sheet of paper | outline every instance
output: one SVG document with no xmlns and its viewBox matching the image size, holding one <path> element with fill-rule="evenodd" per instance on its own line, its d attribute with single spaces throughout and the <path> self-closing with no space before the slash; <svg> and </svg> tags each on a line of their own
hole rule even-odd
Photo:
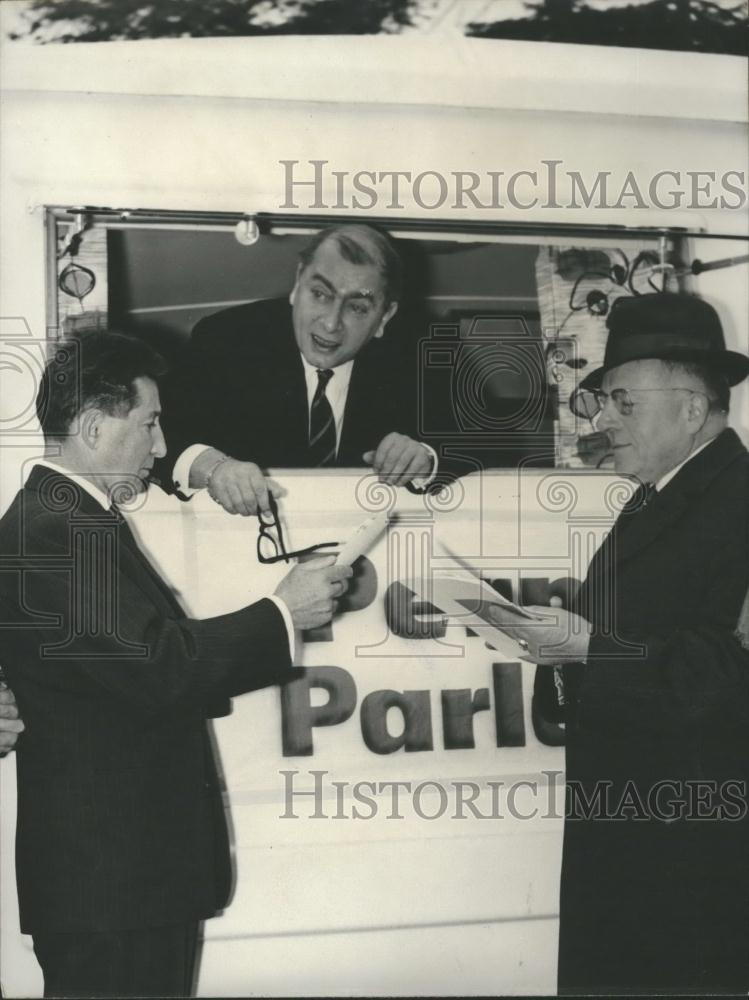
<svg viewBox="0 0 749 1000">
<path fill-rule="evenodd" d="M 540 621 L 539 617 L 501 596 L 486 582 L 475 576 L 471 577 L 468 572 L 457 574 L 435 574 L 431 581 L 431 602 L 453 620 L 455 625 L 473 629 L 483 638 L 487 645 L 510 657 L 527 656 L 527 651 L 501 629 L 500 625 L 492 618 L 493 614 L 501 614 L 509 627 L 514 618 L 515 622 Z"/>
<path fill-rule="evenodd" d="M 382 512 L 366 519 L 353 533 L 340 549 L 337 558 L 337 563 L 343 565 L 352 565 L 355 560 L 369 550 L 386 528 L 388 523 L 388 516 L 386 512 Z"/>
</svg>

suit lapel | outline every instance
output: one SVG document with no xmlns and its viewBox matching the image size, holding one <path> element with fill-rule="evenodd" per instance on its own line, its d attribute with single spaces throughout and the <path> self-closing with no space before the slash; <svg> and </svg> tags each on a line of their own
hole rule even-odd
<svg viewBox="0 0 749 1000">
<path fill-rule="evenodd" d="M 339 445 L 337 464 L 341 466 L 362 466 L 362 453 L 378 446 L 381 439 L 387 432 L 399 429 L 390 418 L 382 415 L 390 414 L 392 398 L 395 391 L 394 372 L 390 373 L 390 380 L 386 376 L 386 349 L 383 341 L 377 339 L 370 342 L 360 353 L 354 361 L 344 413 L 342 436 Z"/>
<path fill-rule="evenodd" d="M 659 538 L 670 526 L 678 521 L 689 507 L 692 498 L 706 490 L 714 478 L 729 464 L 744 453 L 744 448 L 735 432 L 729 429 L 724 431 L 698 455 L 687 463 L 663 490 L 656 494 L 646 508 L 632 512 L 622 512 L 592 559 L 584 582 L 578 594 L 574 607 L 589 620 L 598 620 L 601 609 L 592 607 L 593 601 L 602 599 L 599 595 L 610 592 L 616 567 L 640 553 Z"/>
<path fill-rule="evenodd" d="M 273 379 L 269 378 L 269 395 L 276 399 L 269 398 L 268 419 L 280 418 L 286 439 L 284 448 L 273 447 L 274 453 L 288 454 L 290 464 L 294 464 L 293 457 L 298 455 L 298 464 L 304 464 L 308 445 L 309 408 L 305 375 L 300 353 L 294 335 L 289 307 L 283 330 L 278 330 L 273 342 L 279 349 L 266 370 L 273 373 Z M 278 433 L 278 425 L 268 431 L 272 435 Z"/>
<path fill-rule="evenodd" d="M 337 465 L 361 464 L 361 455 L 353 456 L 356 442 L 362 439 L 361 425 L 363 417 L 362 410 L 363 404 L 367 410 L 367 404 L 366 400 L 368 387 L 366 376 L 366 364 L 361 364 L 361 358 L 354 360 L 344 411 L 341 438 L 338 449 L 337 460 Z"/>
<path fill-rule="evenodd" d="M 641 551 L 653 542 L 673 523 L 679 519 L 688 505 L 688 497 L 680 489 L 676 488 L 655 495 L 647 507 L 642 510 L 626 515 L 620 516 L 609 537 L 611 541 L 612 555 L 615 562 L 622 562 Z"/>
<path fill-rule="evenodd" d="M 734 431 L 726 429 L 699 454 L 685 464 L 676 476 L 660 491 L 653 498 L 646 508 L 635 513 L 620 515 L 607 541 L 611 541 L 613 558 L 617 564 L 626 561 L 650 545 L 666 530 L 680 519 L 688 508 L 693 497 L 704 492 L 719 473 L 742 453 L 743 447 Z"/>
<path fill-rule="evenodd" d="M 160 612 L 172 617 L 183 617 L 184 613 L 170 590 L 152 567 L 137 543 L 129 526 L 121 514 L 117 514 L 100 506 L 87 491 L 66 476 L 41 466 L 34 466 L 24 489 L 37 495 L 42 509 L 50 512 L 59 511 L 58 516 L 65 518 L 70 528 L 78 519 L 82 525 L 87 525 L 93 530 L 112 531 L 116 539 L 115 551 L 117 562 L 116 570 L 123 573 L 138 588 Z"/>
<path fill-rule="evenodd" d="M 155 605 L 170 616 L 184 617 L 184 613 L 170 589 L 153 568 L 147 557 L 138 544 L 126 519 L 121 515 L 114 516 L 119 541 L 117 551 L 123 573 L 148 596 Z"/>
</svg>

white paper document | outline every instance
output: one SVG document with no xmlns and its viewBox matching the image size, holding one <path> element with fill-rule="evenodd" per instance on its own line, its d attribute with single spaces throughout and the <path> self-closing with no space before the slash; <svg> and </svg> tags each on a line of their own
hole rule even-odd
<svg viewBox="0 0 749 1000">
<path fill-rule="evenodd" d="M 527 651 L 517 642 L 504 632 L 493 618 L 493 614 L 501 613 L 508 626 L 512 624 L 513 619 L 517 622 L 540 621 L 540 617 L 498 594 L 487 582 L 466 572 L 459 572 L 455 574 L 434 574 L 431 583 L 431 602 L 453 620 L 451 624 L 475 630 L 488 646 L 510 657 L 527 656 Z"/>
</svg>

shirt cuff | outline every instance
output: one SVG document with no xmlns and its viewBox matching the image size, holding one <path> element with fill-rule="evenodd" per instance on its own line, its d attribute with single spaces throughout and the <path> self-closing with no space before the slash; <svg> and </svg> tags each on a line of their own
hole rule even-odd
<svg viewBox="0 0 749 1000">
<path fill-rule="evenodd" d="M 179 491 L 187 497 L 193 496 L 197 489 L 189 487 L 189 482 L 190 470 L 196 459 L 211 446 L 201 444 L 194 444 L 183 451 L 175 463 L 172 476 L 174 482 Z"/>
<path fill-rule="evenodd" d="M 289 646 L 290 659 L 293 665 L 295 658 L 295 633 L 291 614 L 285 602 L 279 597 L 275 595 L 270 595 L 269 599 L 277 606 L 283 618 L 284 623 L 286 627 Z"/>
<path fill-rule="evenodd" d="M 411 484 L 417 489 L 426 489 L 432 483 L 436 476 L 438 471 L 438 459 L 436 451 L 429 445 L 423 442 L 419 442 L 423 448 L 427 450 L 432 460 L 432 470 L 428 476 L 421 476 L 415 477 L 411 480 Z"/>
</svg>

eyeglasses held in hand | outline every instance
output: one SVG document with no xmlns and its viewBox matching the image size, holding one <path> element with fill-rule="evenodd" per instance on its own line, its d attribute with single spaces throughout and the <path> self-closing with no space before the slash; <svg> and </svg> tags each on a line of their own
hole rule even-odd
<svg viewBox="0 0 749 1000">
<path fill-rule="evenodd" d="M 288 563 L 291 559 L 308 555 L 322 549 L 336 546 L 340 543 L 334 541 L 320 543 L 298 550 L 288 552 L 286 548 L 275 498 L 269 492 L 269 505 L 272 519 L 268 521 L 264 520 L 263 513 L 258 509 L 258 520 L 257 555 L 258 561 L 264 564 L 270 564 L 282 561 Z"/>
</svg>

